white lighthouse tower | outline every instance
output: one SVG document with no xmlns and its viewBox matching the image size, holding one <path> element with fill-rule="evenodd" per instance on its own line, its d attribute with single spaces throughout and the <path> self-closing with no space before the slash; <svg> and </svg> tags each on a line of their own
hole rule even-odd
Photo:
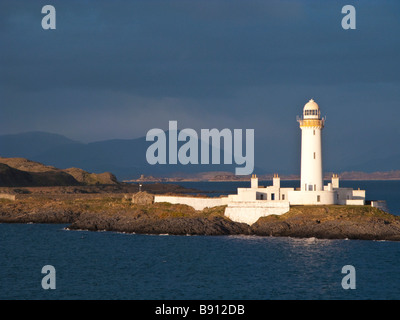
<svg viewBox="0 0 400 320">
<path fill-rule="evenodd" d="M 308 205 L 365 205 L 365 190 L 339 187 L 339 176 L 334 174 L 331 181 L 324 186 L 323 181 L 322 158 L 322 145 L 321 136 L 325 121 L 321 116 L 320 108 L 312 98 L 304 107 L 302 116 L 297 118 L 302 132 L 301 145 L 301 188 L 287 187 L 281 188 L 279 174 L 274 175 L 271 186 L 259 186 L 257 176 L 253 174 L 250 184 L 250 188 L 237 188 L 237 194 L 230 194 L 226 197 L 208 198 L 155 195 L 154 202 L 166 202 L 190 205 L 197 210 L 201 210 L 207 207 L 226 206 L 224 215 L 234 221 L 250 224 L 255 223 L 261 217 L 272 215 L 280 215 L 290 211 L 290 206 Z M 380 206 L 376 201 L 371 201 L 371 206 Z"/>
<path fill-rule="evenodd" d="M 299 123 L 302 132 L 301 141 L 301 191 L 320 191 L 324 189 L 323 182 L 322 159 L 322 150 L 321 135 L 325 119 L 321 117 L 320 109 L 317 103 L 312 99 L 303 107 L 303 116 L 297 119 Z"/>
</svg>

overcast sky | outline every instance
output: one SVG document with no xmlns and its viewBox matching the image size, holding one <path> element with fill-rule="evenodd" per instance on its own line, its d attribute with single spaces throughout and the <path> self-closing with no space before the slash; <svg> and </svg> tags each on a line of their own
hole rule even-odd
<svg viewBox="0 0 400 320">
<path fill-rule="evenodd" d="M 83 142 L 120 138 L 128 139 L 143 136 L 152 128 L 167 129 L 169 120 L 178 120 L 178 128 L 230 128 L 255 129 L 256 152 L 264 157 L 278 153 L 285 163 L 298 156 L 300 131 L 295 120 L 310 97 L 320 105 L 322 114 L 328 116 L 323 139 L 333 157 L 368 157 L 372 150 L 384 156 L 400 151 L 400 1 L 256 1 L 252 0 L 112 1 L 1 0 L 0 8 L 0 134 L 39 131 L 58 133 Z M 356 30 L 345 30 L 341 28 L 342 6 L 352 4 L 356 9 Z M 56 7 L 56 30 L 43 30 L 41 9 L 46 3 Z"/>
</svg>

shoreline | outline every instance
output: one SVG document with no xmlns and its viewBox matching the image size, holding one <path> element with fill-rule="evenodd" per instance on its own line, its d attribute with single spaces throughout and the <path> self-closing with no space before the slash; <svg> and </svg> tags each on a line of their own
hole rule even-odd
<svg viewBox="0 0 400 320">
<path fill-rule="evenodd" d="M 100 230 L 78 229 L 69 229 L 68 224 L 62 223 L 44 223 L 22 222 L 0 222 L 0 224 L 10 224 L 33 225 L 55 225 L 66 226 L 60 229 L 64 231 L 89 232 L 98 232 L 100 233 L 105 232 L 109 232 L 118 234 L 129 235 L 156 236 L 165 236 L 188 237 L 195 237 L 199 236 L 214 237 L 234 237 L 257 238 L 289 239 L 298 240 L 328 241 L 342 240 L 343 241 L 363 241 L 386 242 L 396 242 L 400 241 L 400 240 L 372 239 L 362 239 L 340 238 L 318 238 L 314 236 L 305 237 L 287 236 L 278 236 L 250 234 L 227 234 L 213 235 L 191 234 L 181 234 L 159 233 L 141 233 L 120 231 L 108 230 Z"/>
<path fill-rule="evenodd" d="M 196 235 L 246 235 L 303 238 L 332 239 L 344 239 L 400 241 L 400 216 L 393 215 L 369 206 L 292 206 L 289 212 L 282 215 L 272 215 L 260 218 L 257 222 L 251 225 L 235 222 L 224 216 L 225 206 L 207 208 L 199 212 L 186 205 L 176 205 L 168 203 L 140 204 L 132 204 L 129 198 L 111 196 L 105 193 L 95 197 L 82 195 L 78 198 L 68 199 L 60 199 L 48 198 L 42 196 L 13 201 L 4 199 L 0 200 L 0 223 L 39 223 L 64 224 L 68 230 L 106 231 L 141 234 Z"/>
<path fill-rule="evenodd" d="M 215 180 L 207 180 L 185 179 L 172 179 L 170 180 L 156 179 L 154 180 L 123 180 L 124 183 L 132 184 L 135 183 L 147 183 L 145 182 L 154 183 L 168 183 L 191 182 L 208 182 L 206 183 L 213 182 L 247 182 L 250 180 L 249 179 Z M 380 179 L 378 178 L 374 179 L 356 178 L 350 179 L 342 178 L 341 181 L 400 181 L 400 178 L 392 178 Z M 281 181 L 300 181 L 300 179 L 295 179 L 287 178 L 289 179 L 281 178 Z M 270 179 L 259 179 L 260 183 L 262 181 L 273 181 L 272 178 Z M 326 178 L 328 179 L 324 179 L 324 181 L 330 181 L 330 179 Z"/>
</svg>

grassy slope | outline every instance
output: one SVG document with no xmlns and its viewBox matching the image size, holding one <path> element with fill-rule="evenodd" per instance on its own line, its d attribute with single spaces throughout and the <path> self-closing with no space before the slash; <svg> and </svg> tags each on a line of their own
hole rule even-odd
<svg viewBox="0 0 400 320">
<path fill-rule="evenodd" d="M 261 218 L 260 221 L 270 221 L 274 220 L 285 221 L 300 219 L 317 220 L 320 222 L 333 221 L 331 220 L 342 221 L 368 221 L 372 219 L 383 219 L 386 221 L 391 222 L 400 221 L 400 216 L 395 216 L 376 208 L 369 206 L 356 206 L 334 205 L 327 205 L 325 206 L 291 206 L 290 211 L 282 215 L 277 216 L 273 215 Z"/>
<path fill-rule="evenodd" d="M 75 212 L 81 214 L 92 214 L 113 217 L 113 216 L 126 217 L 133 217 L 141 215 L 145 215 L 151 218 L 158 219 L 180 217 L 200 217 L 209 218 L 218 216 L 223 218 L 225 206 L 211 208 L 207 208 L 202 211 L 198 211 L 189 206 L 181 204 L 159 203 L 148 205 L 132 204 L 130 200 L 113 197 L 103 197 L 88 199 L 83 196 L 81 199 L 61 200 L 54 200 L 43 197 L 39 197 L 31 198 L 15 201 L 0 199 L 0 212 L 7 212 L 13 215 L 34 215 L 44 211 L 50 211 L 57 212 L 62 211 Z"/>
</svg>

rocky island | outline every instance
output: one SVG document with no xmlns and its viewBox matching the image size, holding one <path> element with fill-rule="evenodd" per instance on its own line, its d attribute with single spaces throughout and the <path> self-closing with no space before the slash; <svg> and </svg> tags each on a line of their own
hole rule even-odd
<svg viewBox="0 0 400 320">
<path fill-rule="evenodd" d="M 144 204 L 132 203 L 131 198 L 123 194 L 100 193 L 90 194 L 83 193 L 66 196 L 39 194 L 14 201 L 5 199 L 0 199 L 0 223 L 54 223 L 67 224 L 67 228 L 72 230 L 113 231 L 131 233 L 185 235 L 246 235 L 292 237 L 310 237 L 330 239 L 396 240 L 400 241 L 400 217 L 390 214 L 369 206 L 293 206 L 290 211 L 280 216 L 272 215 L 261 218 L 252 225 L 232 221 L 224 216 L 224 206 L 209 208 L 199 211 L 187 205 L 164 203 Z"/>
<path fill-rule="evenodd" d="M 396 216 L 370 206 L 343 206 L 339 205 L 303 206 L 291 206 L 290 211 L 281 215 L 272 215 L 261 218 L 252 225 L 232 221 L 224 215 L 225 206 L 221 206 L 196 210 L 188 205 L 165 203 L 153 203 L 149 194 L 171 194 L 180 195 L 199 192 L 192 189 L 186 189 L 178 185 L 163 183 L 153 183 L 143 184 L 141 191 L 138 184 L 131 184 L 119 182 L 112 173 L 94 174 L 75 168 L 62 170 L 20 158 L 0 158 L 0 219 L 0 223 L 51 223 L 66 224 L 68 229 L 74 230 L 109 231 L 150 234 L 193 235 L 246 235 L 335 239 L 390 240 L 400 241 L 400 216 Z"/>
</svg>

